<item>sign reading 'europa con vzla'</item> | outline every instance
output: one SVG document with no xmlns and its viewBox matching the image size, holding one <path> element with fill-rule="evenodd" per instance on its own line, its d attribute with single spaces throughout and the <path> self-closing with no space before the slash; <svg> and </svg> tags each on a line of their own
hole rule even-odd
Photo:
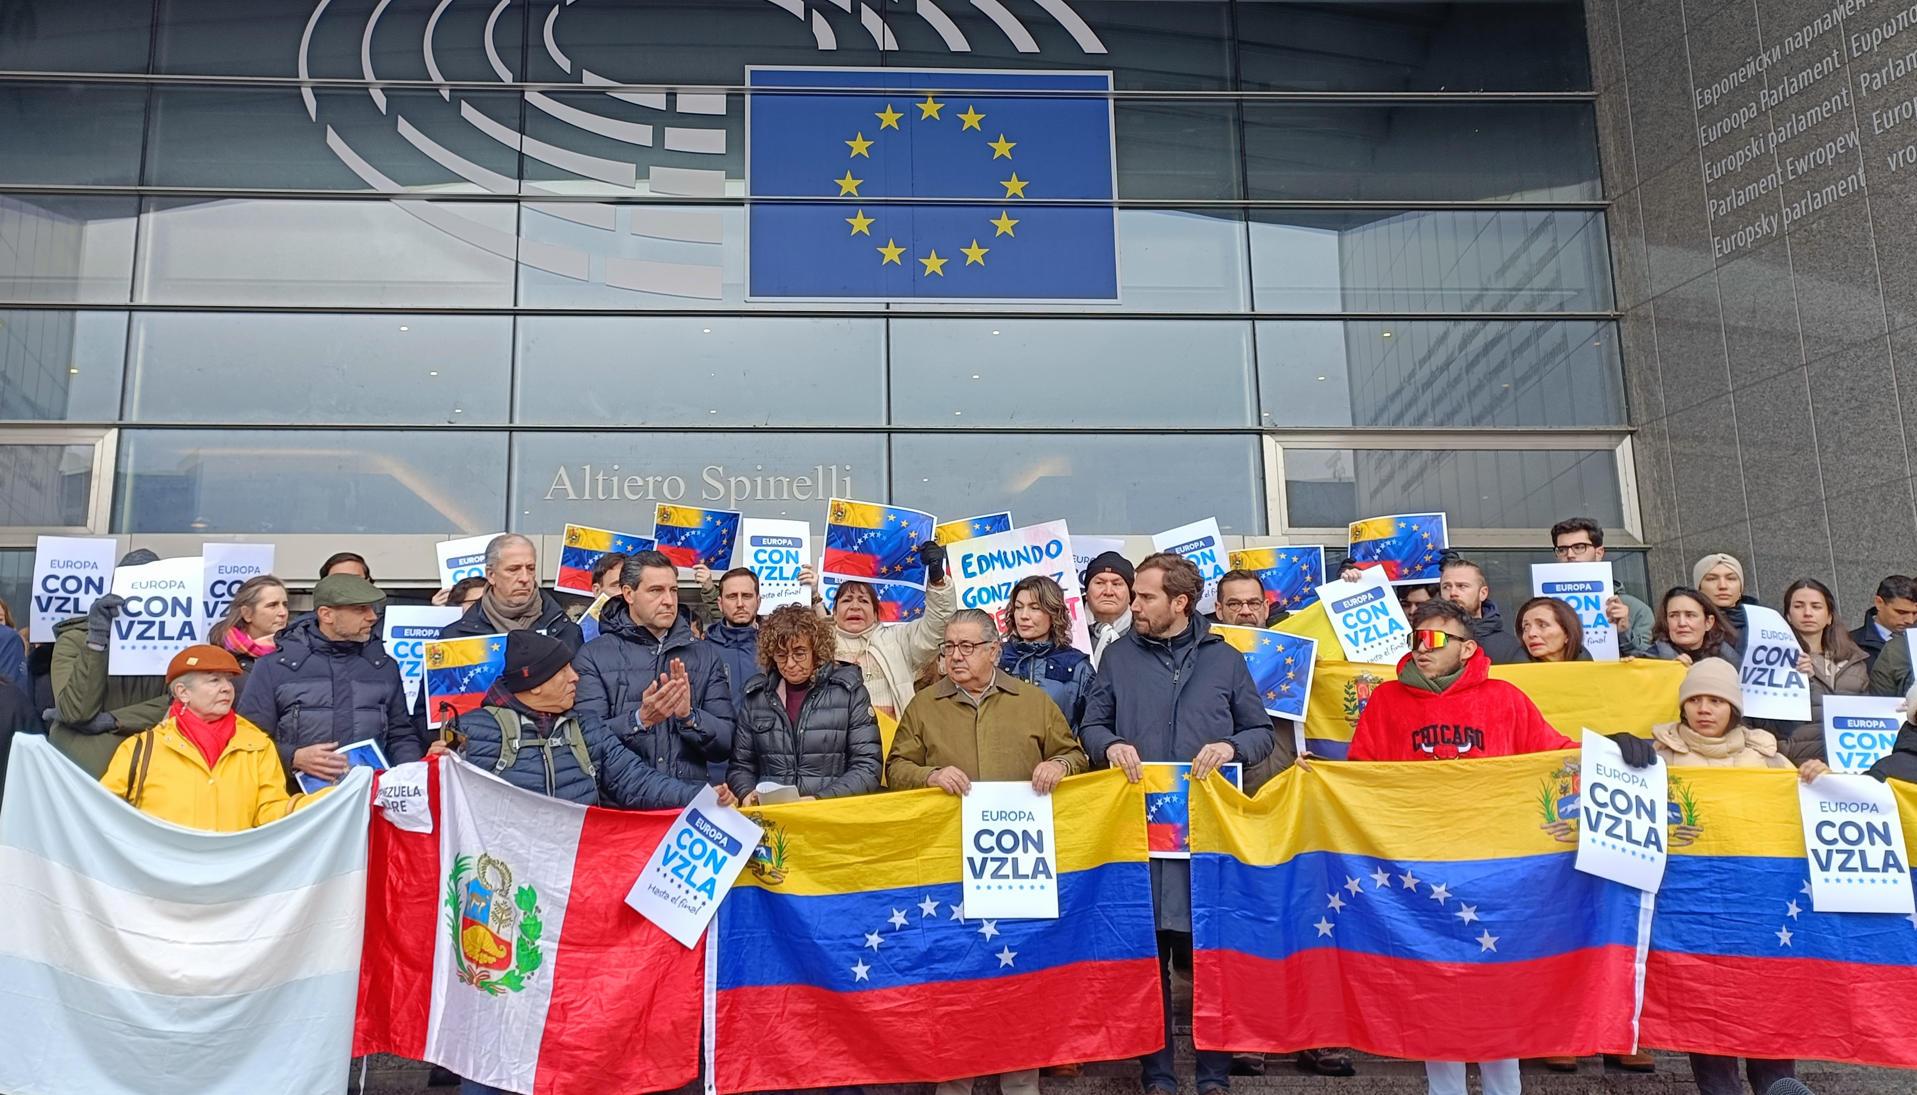
<svg viewBox="0 0 1917 1095">
<path fill-rule="evenodd" d="M 558 466 L 542 498 L 546 501 L 656 501 L 677 502 L 692 499 L 732 506 L 749 502 L 799 501 L 824 501 L 834 497 L 855 497 L 853 466 L 848 464 L 813 465 L 805 474 L 768 474 L 762 465 L 754 465 L 749 474 L 717 464 L 704 465 L 694 476 L 653 471 L 644 474 L 616 463 L 584 464 Z"/>
</svg>

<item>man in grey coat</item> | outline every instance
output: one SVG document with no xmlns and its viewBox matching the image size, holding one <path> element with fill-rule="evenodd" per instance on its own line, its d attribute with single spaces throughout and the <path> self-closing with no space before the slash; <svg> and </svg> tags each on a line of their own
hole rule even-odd
<svg viewBox="0 0 1917 1095">
<path fill-rule="evenodd" d="M 1194 610 L 1204 583 L 1196 567 L 1182 556 L 1158 552 L 1137 565 L 1133 587 L 1132 630 L 1107 649 L 1090 690 L 1080 731 L 1084 747 L 1094 764 L 1122 769 L 1134 783 L 1142 777 L 1142 762 L 1191 762 L 1191 778 L 1203 780 L 1225 763 L 1257 764 L 1275 747 L 1272 725 L 1240 652 L 1210 632 L 1210 625 Z M 1151 864 L 1167 1042 L 1158 1052 L 1141 1059 L 1142 1085 L 1148 1094 L 1176 1092 L 1170 979 L 1172 962 L 1189 963 L 1192 941 L 1189 862 L 1155 858 Z M 1203 1095 L 1228 1089 L 1231 1056 L 1227 1052 L 1200 1051 L 1197 1055 L 1197 1090 Z"/>
</svg>

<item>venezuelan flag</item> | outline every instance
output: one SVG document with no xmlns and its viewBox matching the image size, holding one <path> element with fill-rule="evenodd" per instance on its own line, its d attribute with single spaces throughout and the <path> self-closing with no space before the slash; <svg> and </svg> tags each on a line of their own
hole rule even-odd
<svg viewBox="0 0 1917 1095">
<path fill-rule="evenodd" d="M 564 542 L 559 563 L 555 588 L 589 596 L 593 594 L 591 570 L 609 552 L 630 555 L 654 549 L 654 540 L 642 536 L 583 526 L 567 524 L 564 533 Z"/>
<path fill-rule="evenodd" d="M 931 514 L 900 507 L 834 498 L 829 503 L 821 572 L 846 578 L 875 579 L 918 585 L 924 584 L 924 568 L 916 555 L 920 544 L 933 541 L 935 521 Z"/>
<path fill-rule="evenodd" d="M 1342 652 L 1342 647 L 1322 603 L 1313 603 L 1302 611 L 1294 613 L 1284 621 L 1271 625 L 1270 630 L 1314 639 L 1321 660 L 1327 653 L 1334 656 Z"/>
<path fill-rule="evenodd" d="M 1210 630 L 1241 653 L 1267 711 L 1273 715 L 1300 720 L 1305 719 L 1316 652 L 1316 642 L 1309 638 L 1261 629 L 1214 624 Z"/>
<path fill-rule="evenodd" d="M 862 580 L 876 592 L 879 603 L 879 618 L 882 623 L 910 622 L 924 616 L 927 595 L 924 587 L 897 582 L 874 580 Z M 821 594 L 828 612 L 832 610 L 839 588 L 845 581 L 862 579 L 847 579 L 821 573 Z"/>
<path fill-rule="evenodd" d="M 1324 583 L 1324 548 L 1316 546 L 1303 547 L 1263 547 L 1229 552 L 1229 568 L 1245 570 L 1258 574 L 1268 602 L 1274 610 L 1298 611 L 1317 603 L 1317 587 Z"/>
<path fill-rule="evenodd" d="M 426 642 L 424 651 L 426 704 L 429 726 L 438 727 L 443 720 L 440 713 L 449 704 L 453 714 L 461 714 L 478 708 L 486 693 L 504 670 L 506 639 L 504 634 L 489 635 Z"/>
<path fill-rule="evenodd" d="M 1642 1021 L 1642 1041 L 1648 1046 L 1741 1057 L 1826 1060 L 1905 1068 L 1917 1068 L 1917 916 L 1815 912 L 1812 904 L 1795 777 L 1791 772 L 1683 768 L 1671 773 L 1670 855 L 1653 919 Z M 1908 847 L 1917 847 L 1917 786 L 1893 782 Z"/>
<path fill-rule="evenodd" d="M 1547 722 L 1573 737 L 1585 726 L 1606 733 L 1626 732 L 1648 738 L 1652 725 L 1675 720 L 1678 707 L 1677 692 L 1687 668 L 1679 662 L 1632 658 L 1624 661 L 1493 665 L 1490 677 L 1515 684 L 1539 707 Z M 1305 724 L 1306 745 L 1313 755 L 1333 759 L 1344 759 L 1358 720 L 1377 685 L 1397 678 L 1397 667 L 1389 665 L 1320 660 L 1310 682 L 1311 693 Z"/>
<path fill-rule="evenodd" d="M 1443 553 L 1448 545 L 1446 516 L 1440 512 L 1377 517 L 1353 523 L 1348 528 L 1349 554 L 1360 568 L 1382 567 L 1393 584 L 1421 584 L 1439 581 Z"/>
<path fill-rule="evenodd" d="M 767 837 L 718 912 L 714 1075 L 720 1092 L 939 1081 L 1075 1061 L 1127 1058 L 1156 1050 L 1163 1038 L 1141 790 L 1113 771 L 1068 779 L 1053 795 L 1061 912 L 1057 920 L 985 920 L 962 915 L 959 799 L 933 789 L 749 810 Z"/>
<path fill-rule="evenodd" d="M 971 539 L 1010 531 L 1014 527 L 1009 511 L 992 514 L 988 514 L 957 521 L 941 523 L 936 526 L 934 532 L 935 542 L 941 545 L 947 545 Z"/>
<path fill-rule="evenodd" d="M 656 507 L 654 538 L 657 550 L 669 557 L 677 566 L 688 569 L 703 565 L 716 570 L 729 568 L 742 517 L 739 512 L 660 504 Z"/>
<path fill-rule="evenodd" d="M 1285 771 L 1250 800 L 1218 780 L 1203 781 L 1191 791 L 1196 1044 L 1205 1049 L 1281 1052 L 1332 1044 L 1408 1059 L 1479 1060 L 1630 1050 L 1640 934 L 1640 892 L 1574 870 L 1576 846 L 1547 832 L 1543 799 L 1557 800 L 1569 770 L 1573 794 L 1577 756 L 1555 753 L 1446 764 L 1322 764 Z"/>
</svg>

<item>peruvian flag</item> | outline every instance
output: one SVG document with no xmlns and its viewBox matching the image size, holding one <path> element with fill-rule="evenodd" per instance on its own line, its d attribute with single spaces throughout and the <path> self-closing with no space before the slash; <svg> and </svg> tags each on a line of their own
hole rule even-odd
<svg viewBox="0 0 1917 1095">
<path fill-rule="evenodd" d="M 704 950 L 683 947 L 625 904 L 625 896 L 674 818 L 673 812 L 639 813 L 584 807 L 520 790 L 453 757 L 431 761 L 428 785 L 435 820 L 434 833 L 406 832 L 383 820 L 374 821 L 355 1054 L 391 1053 L 442 1065 L 464 1078 L 525 1095 L 667 1090 L 697 1076 Z"/>
</svg>

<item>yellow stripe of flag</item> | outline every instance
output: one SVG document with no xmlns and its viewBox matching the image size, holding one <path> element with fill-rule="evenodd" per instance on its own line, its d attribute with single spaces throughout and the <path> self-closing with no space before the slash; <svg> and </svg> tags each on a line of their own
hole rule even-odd
<svg viewBox="0 0 1917 1095">
<path fill-rule="evenodd" d="M 656 507 L 655 523 L 659 526 L 697 528 L 702 526 L 707 511 L 694 507 L 675 506 L 661 504 Z"/>
<path fill-rule="evenodd" d="M 1368 519 L 1350 524 L 1348 531 L 1348 538 L 1351 543 L 1388 539 L 1396 535 L 1398 528 L 1396 520 L 1389 517 Z"/>
<path fill-rule="evenodd" d="M 478 664 L 485 662 L 495 653 L 494 647 L 503 645 L 504 639 L 502 635 L 487 635 L 446 640 L 428 641 L 424 651 L 425 664 L 430 668 L 444 668 Z"/>
<path fill-rule="evenodd" d="M 1228 564 L 1231 569 L 1241 569 L 1255 571 L 1270 569 L 1276 565 L 1277 551 L 1271 548 L 1252 548 L 1232 551 L 1228 553 Z"/>
<path fill-rule="evenodd" d="M 611 530 L 569 524 L 565 526 L 564 541 L 566 546 L 592 551 L 610 551 L 615 533 Z"/>
<path fill-rule="evenodd" d="M 830 523 L 842 526 L 871 529 L 885 528 L 885 507 L 879 504 L 860 502 L 835 498 L 831 500 L 828 512 Z"/>
</svg>

